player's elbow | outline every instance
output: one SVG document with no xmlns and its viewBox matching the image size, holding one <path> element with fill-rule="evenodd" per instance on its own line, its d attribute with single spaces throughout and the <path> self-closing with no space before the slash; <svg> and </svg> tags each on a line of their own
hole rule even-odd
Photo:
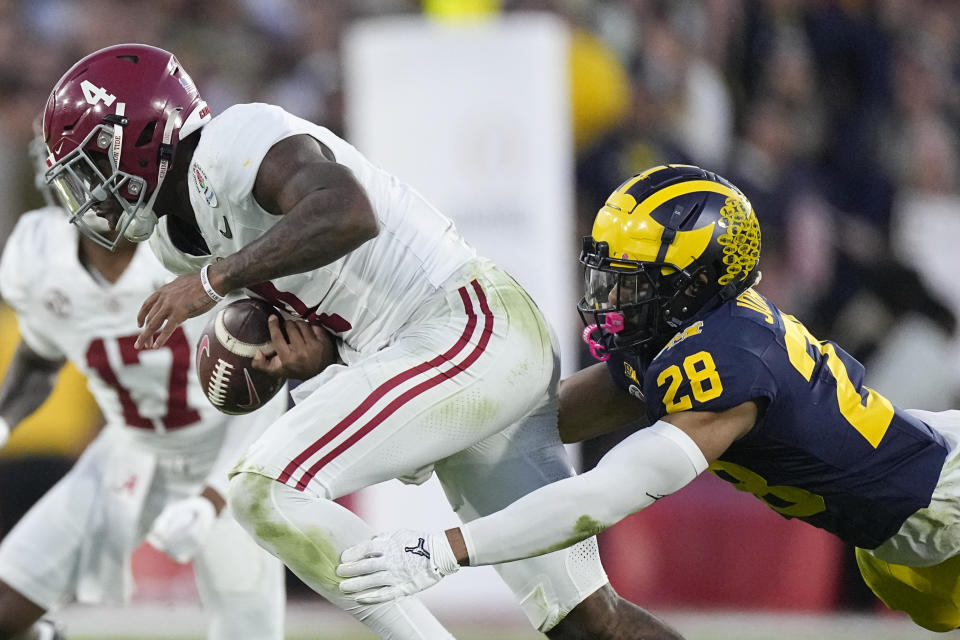
<svg viewBox="0 0 960 640">
<path fill-rule="evenodd" d="M 343 238 L 350 244 L 356 247 L 374 238 L 379 234 L 380 228 L 379 220 L 365 191 L 357 184 L 343 200 L 347 209 L 347 214 L 343 219 L 344 223 L 340 230 Z"/>
<path fill-rule="evenodd" d="M 361 244 L 376 237 L 379 233 L 380 227 L 379 221 L 369 205 L 358 213 L 356 217 L 357 223 L 355 228 L 358 244 Z"/>
</svg>

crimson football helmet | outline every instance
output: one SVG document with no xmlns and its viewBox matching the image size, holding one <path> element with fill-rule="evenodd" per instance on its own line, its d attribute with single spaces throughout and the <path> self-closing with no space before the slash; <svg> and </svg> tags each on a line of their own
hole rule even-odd
<svg viewBox="0 0 960 640">
<path fill-rule="evenodd" d="M 656 166 L 623 182 L 609 197 L 596 216 L 591 235 L 583 240 L 581 261 L 585 269 L 585 293 L 577 307 L 587 325 L 582 336 L 596 358 L 606 360 L 612 350 L 644 346 L 659 350 L 675 333 L 725 301 L 733 298 L 759 281 L 760 228 L 750 202 L 738 188 L 716 174 L 691 165 Z"/>
<path fill-rule="evenodd" d="M 34 120 L 33 125 L 34 136 L 28 146 L 28 151 L 34 171 L 34 185 L 43 197 L 45 207 L 56 207 L 62 210 L 68 209 L 62 203 L 60 198 L 47 181 L 48 163 L 49 154 L 44 141 L 42 129 L 42 113 Z M 90 209 L 81 214 L 81 218 L 77 223 L 78 228 L 88 228 L 105 235 L 111 235 L 110 222 L 96 215 L 95 209 Z"/>
<path fill-rule="evenodd" d="M 172 162 L 177 144 L 210 120 L 211 114 L 193 82 L 174 55 L 161 49 L 141 44 L 122 44 L 99 50 L 80 60 L 57 82 L 48 99 L 43 116 L 43 137 L 49 154 L 46 180 L 81 231 L 97 243 L 113 250 L 123 237 L 135 242 L 145 241 L 158 221 L 152 206 Z M 105 233 L 84 222 L 84 213 L 119 203 L 121 212 L 114 233 Z"/>
</svg>

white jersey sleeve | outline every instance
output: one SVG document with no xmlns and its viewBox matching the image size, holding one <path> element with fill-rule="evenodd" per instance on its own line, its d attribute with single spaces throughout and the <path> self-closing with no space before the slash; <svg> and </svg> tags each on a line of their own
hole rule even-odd
<svg viewBox="0 0 960 640">
<path fill-rule="evenodd" d="M 199 272 L 202 267 L 213 260 L 210 255 L 196 256 L 180 251 L 174 244 L 170 236 L 168 225 L 170 216 L 164 216 L 159 219 L 158 224 L 148 242 L 149 247 L 161 264 L 170 272 L 176 275 L 180 275 Z"/>
<path fill-rule="evenodd" d="M 0 295 L 16 313 L 21 336 L 26 345 L 38 355 L 49 360 L 61 360 L 66 356 L 46 334 L 45 328 L 42 324 L 42 315 L 36 312 L 36 306 L 44 303 L 36 299 L 34 292 L 49 258 L 46 254 L 50 249 L 46 231 L 49 227 L 43 223 L 47 215 L 61 215 L 64 227 L 69 223 L 58 209 L 52 207 L 25 213 L 21 216 L 7 241 L 0 259 Z M 52 299 L 47 302 L 52 305 L 57 304 L 57 300 Z"/>
<path fill-rule="evenodd" d="M 258 239 L 284 218 L 265 211 L 253 197 L 253 189 L 262 161 L 274 143 L 295 135 L 309 135 L 327 147 L 337 163 L 349 168 L 368 196 L 379 225 L 379 235 L 341 258 L 312 271 L 281 277 L 249 287 L 251 292 L 304 319 L 325 326 L 351 349 L 361 352 L 378 351 L 431 298 L 478 259 L 475 250 L 464 241 L 451 221 L 415 190 L 367 160 L 357 149 L 325 128 L 292 115 L 273 105 L 244 104 L 232 106 L 206 124 L 190 164 L 189 194 L 198 227 L 213 257 L 222 258 L 237 252 Z"/>
</svg>

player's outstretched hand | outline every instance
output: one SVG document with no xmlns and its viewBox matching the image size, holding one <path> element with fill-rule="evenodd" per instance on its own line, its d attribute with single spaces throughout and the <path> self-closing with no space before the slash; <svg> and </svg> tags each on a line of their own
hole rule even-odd
<svg viewBox="0 0 960 640">
<path fill-rule="evenodd" d="M 390 601 L 403 596 L 415 594 L 437 583 L 444 577 L 459 570 L 459 566 L 444 533 L 430 534 L 406 530 L 402 530 L 387 534 L 382 534 L 345 550 L 341 555 L 341 563 L 337 568 L 337 574 L 345 579 L 340 582 L 340 590 L 361 604 L 374 604 Z"/>
<path fill-rule="evenodd" d="M 215 506 L 207 497 L 195 496 L 168 504 L 153 523 L 146 539 L 148 543 L 178 563 L 190 562 L 206 541 L 217 515 Z"/>
<path fill-rule="evenodd" d="M 268 323 L 272 346 L 276 352 L 269 357 L 259 350 L 251 363 L 254 368 L 279 377 L 293 378 L 299 380 L 306 380 L 318 374 L 331 364 L 337 361 L 337 348 L 333 337 L 321 327 L 292 318 L 285 319 L 282 331 L 278 315 L 270 315 Z"/>
<path fill-rule="evenodd" d="M 213 308 L 216 303 L 206 292 L 201 282 L 199 274 L 188 274 L 180 276 L 159 288 L 144 301 L 138 313 L 137 321 L 141 331 L 134 346 L 139 349 L 158 349 L 164 345 L 179 325 L 188 318 L 197 316 Z"/>
</svg>

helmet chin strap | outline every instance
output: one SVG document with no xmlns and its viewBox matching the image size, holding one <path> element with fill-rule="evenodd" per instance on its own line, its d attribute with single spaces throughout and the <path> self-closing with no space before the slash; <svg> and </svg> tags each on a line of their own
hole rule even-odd
<svg viewBox="0 0 960 640">
<path fill-rule="evenodd" d="M 148 240 L 158 223 L 158 219 L 152 209 L 154 199 L 156 190 L 146 205 L 138 210 L 131 221 L 124 230 L 123 236 L 131 242 L 138 243 Z"/>
<path fill-rule="evenodd" d="M 161 158 L 159 163 L 157 184 L 146 204 L 135 212 L 131 221 L 124 230 L 123 235 L 127 240 L 137 243 L 145 241 L 151 236 L 158 222 L 158 218 L 153 209 L 154 204 L 164 180 L 173 157 L 173 148 L 171 144 L 173 129 L 179 119 L 176 109 L 168 112 L 164 128 L 161 149 Z"/>
</svg>

